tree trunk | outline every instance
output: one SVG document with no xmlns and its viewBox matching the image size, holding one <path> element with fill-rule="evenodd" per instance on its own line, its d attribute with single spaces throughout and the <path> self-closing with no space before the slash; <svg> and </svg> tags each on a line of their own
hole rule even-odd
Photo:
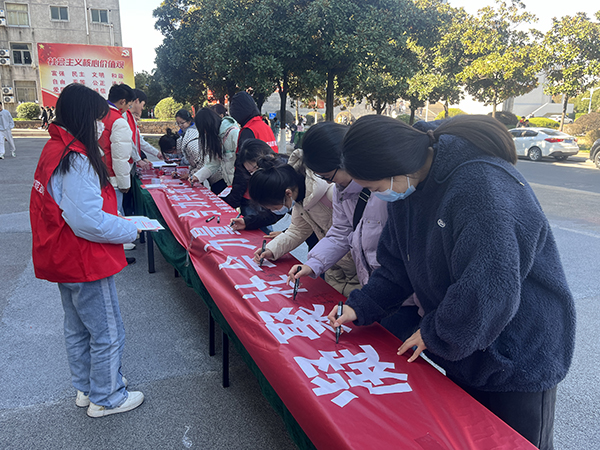
<svg viewBox="0 0 600 450">
<path fill-rule="evenodd" d="M 334 84 L 335 74 L 333 70 L 330 70 L 328 73 L 327 85 L 326 96 L 326 112 L 325 121 L 334 121 Z"/>
<path fill-rule="evenodd" d="M 287 71 L 284 71 L 283 78 L 283 82 L 280 91 L 280 101 L 281 99 L 279 116 L 280 124 L 280 129 L 278 147 L 280 153 L 285 154 L 286 150 L 286 109 L 288 86 L 288 75 Z"/>
<path fill-rule="evenodd" d="M 447 119 L 449 116 L 449 104 L 447 98 L 443 105 L 444 107 L 444 117 Z"/>
<path fill-rule="evenodd" d="M 379 115 L 381 115 L 384 109 L 386 108 L 387 104 L 386 102 L 381 103 L 380 101 L 377 101 L 375 105 L 376 114 Z"/>
<path fill-rule="evenodd" d="M 410 115 L 409 124 L 411 125 L 415 124 L 414 123 L 416 108 L 411 107 L 410 110 L 411 111 Z"/>
<path fill-rule="evenodd" d="M 561 115 L 560 131 L 563 131 L 564 123 L 564 119 L 567 111 L 568 101 L 569 97 L 565 94 L 563 94 L 562 117 Z"/>
<path fill-rule="evenodd" d="M 265 94 L 259 94 L 257 95 L 259 96 L 255 97 L 255 101 L 259 110 L 261 113 L 262 115 L 262 106 L 264 105 L 265 99 Z"/>
</svg>

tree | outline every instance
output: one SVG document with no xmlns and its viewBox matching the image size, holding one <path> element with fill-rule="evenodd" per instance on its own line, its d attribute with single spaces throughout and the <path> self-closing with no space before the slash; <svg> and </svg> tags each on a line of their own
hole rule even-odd
<svg viewBox="0 0 600 450">
<path fill-rule="evenodd" d="M 568 100 L 586 91 L 596 83 L 600 76 L 600 24 L 589 19 L 585 13 L 578 13 L 574 16 L 565 16 L 560 19 L 553 19 L 553 25 L 543 38 L 543 67 L 546 74 L 546 80 L 544 92 L 550 95 L 563 94 L 562 115 L 560 129 L 563 129 Z M 600 13 L 596 13 L 596 18 L 600 20 Z"/>
<path fill-rule="evenodd" d="M 462 39 L 468 64 L 458 75 L 458 80 L 464 83 L 466 91 L 478 100 L 493 107 L 493 116 L 495 116 L 496 106 L 509 98 L 525 94 L 537 86 L 539 69 L 536 58 L 536 44 L 532 42 L 529 33 L 517 29 L 536 20 L 534 15 L 522 11 L 526 6 L 518 0 L 513 0 L 509 5 L 505 1 L 497 0 L 497 10 L 489 6 L 480 10 L 477 17 L 471 17 L 462 24 Z"/>
<path fill-rule="evenodd" d="M 404 0 L 380 0 L 376 2 L 369 2 L 362 0 L 311 1 L 306 9 L 305 27 L 311 32 L 311 53 L 314 54 L 315 70 L 323 74 L 326 79 L 326 120 L 333 120 L 333 108 L 336 89 L 339 95 L 358 100 L 365 98 L 381 112 L 387 102 L 396 100 L 407 78 L 414 73 L 413 56 L 406 46 L 410 36 L 416 38 L 426 34 L 428 15 L 418 9 L 412 1 Z"/>
<path fill-rule="evenodd" d="M 170 95 L 169 91 L 165 89 L 154 73 L 150 73 L 143 71 L 135 74 L 135 86 L 146 94 L 147 98 L 147 101 L 145 106 L 147 110 L 154 108 L 160 100 Z"/>
</svg>

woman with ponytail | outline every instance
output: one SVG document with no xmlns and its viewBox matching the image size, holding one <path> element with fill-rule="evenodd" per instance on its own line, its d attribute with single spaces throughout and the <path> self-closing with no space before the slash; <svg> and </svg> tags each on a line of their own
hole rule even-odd
<svg viewBox="0 0 600 450">
<path fill-rule="evenodd" d="M 55 121 L 49 126 L 50 139 L 43 149 L 35 174 L 30 203 L 30 216 L 33 239 L 33 261 L 36 277 L 58 283 L 65 315 L 64 327 L 68 361 L 70 366 L 72 383 L 77 390 L 76 405 L 87 408 L 88 417 L 99 417 L 131 410 L 140 405 L 144 398 L 142 392 L 128 392 L 121 371 L 121 358 L 125 338 L 115 284 L 114 275 L 127 266 L 122 244 L 134 241 L 138 230 L 134 224 L 118 216 L 115 190 L 110 183 L 98 141 L 103 129 L 101 120 L 108 114 L 108 104 L 99 94 L 80 84 L 71 84 L 66 87 L 57 100 Z"/>
<path fill-rule="evenodd" d="M 574 302 L 567 283 L 551 228 L 531 188 L 514 166 L 517 160 L 512 137 L 501 123 L 488 116 L 460 116 L 447 121 L 430 123 L 418 122 L 414 128 L 390 117 L 364 116 L 349 129 L 343 144 L 343 166 L 357 183 L 389 202 L 387 224 L 382 233 L 377 254 L 381 267 L 375 270 L 366 286 L 350 296 L 339 319 L 331 312 L 329 317 L 334 328 L 349 320 L 365 326 L 390 314 L 413 292 L 425 313 L 417 330 L 398 348 L 399 355 L 414 347 L 410 363 L 423 352 L 444 369 L 450 378 L 540 449 L 552 449 L 556 386 L 566 375 L 573 355 L 575 324 Z"/>
<path fill-rule="evenodd" d="M 260 248 L 255 254 L 256 262 L 263 258 L 276 260 L 305 242 L 314 233 L 320 241 L 325 236 L 332 225 L 332 203 L 333 185 L 318 177 L 304 165 L 302 150 L 296 150 L 291 155 L 288 164 L 284 164 L 275 158 L 263 159 L 258 162 L 258 168 L 250 178 L 249 193 L 252 200 L 276 214 L 291 212 L 292 218 L 290 227 L 268 243 L 264 252 Z M 332 264 L 324 274 L 325 280 L 343 295 L 348 296 L 350 292 L 360 286 L 356 272 L 356 268 L 350 254 L 346 253 L 336 264 Z"/>
</svg>

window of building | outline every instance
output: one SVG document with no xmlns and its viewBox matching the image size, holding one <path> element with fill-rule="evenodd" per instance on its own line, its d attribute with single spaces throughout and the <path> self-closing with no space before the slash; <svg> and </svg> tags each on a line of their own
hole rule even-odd
<svg viewBox="0 0 600 450">
<path fill-rule="evenodd" d="M 51 18 L 51 20 L 56 21 L 67 21 L 69 20 L 68 13 L 68 9 L 67 7 L 59 6 L 50 6 Z"/>
<path fill-rule="evenodd" d="M 11 46 L 12 60 L 12 64 L 17 65 L 32 65 L 31 48 L 31 44 L 22 44 L 12 43 Z"/>
<path fill-rule="evenodd" d="M 18 103 L 25 102 L 37 102 L 37 89 L 35 81 L 15 81 L 16 100 Z"/>
<path fill-rule="evenodd" d="M 100 9 L 91 9 L 91 15 L 93 24 L 94 23 L 104 23 L 108 24 L 109 23 L 108 18 L 108 10 Z"/>
<path fill-rule="evenodd" d="M 15 3 L 11 3 L 5 2 L 5 8 L 7 24 L 11 26 L 29 26 L 28 5 L 26 4 Z"/>
</svg>

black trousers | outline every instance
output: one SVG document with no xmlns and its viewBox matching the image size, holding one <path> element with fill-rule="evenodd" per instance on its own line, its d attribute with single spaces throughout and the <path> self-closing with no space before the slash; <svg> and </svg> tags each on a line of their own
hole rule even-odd
<svg viewBox="0 0 600 450">
<path fill-rule="evenodd" d="M 469 394 L 538 448 L 542 450 L 554 450 L 553 442 L 554 422 L 557 387 L 541 392 L 491 392 L 481 391 L 461 384 L 453 380 Z"/>
</svg>

